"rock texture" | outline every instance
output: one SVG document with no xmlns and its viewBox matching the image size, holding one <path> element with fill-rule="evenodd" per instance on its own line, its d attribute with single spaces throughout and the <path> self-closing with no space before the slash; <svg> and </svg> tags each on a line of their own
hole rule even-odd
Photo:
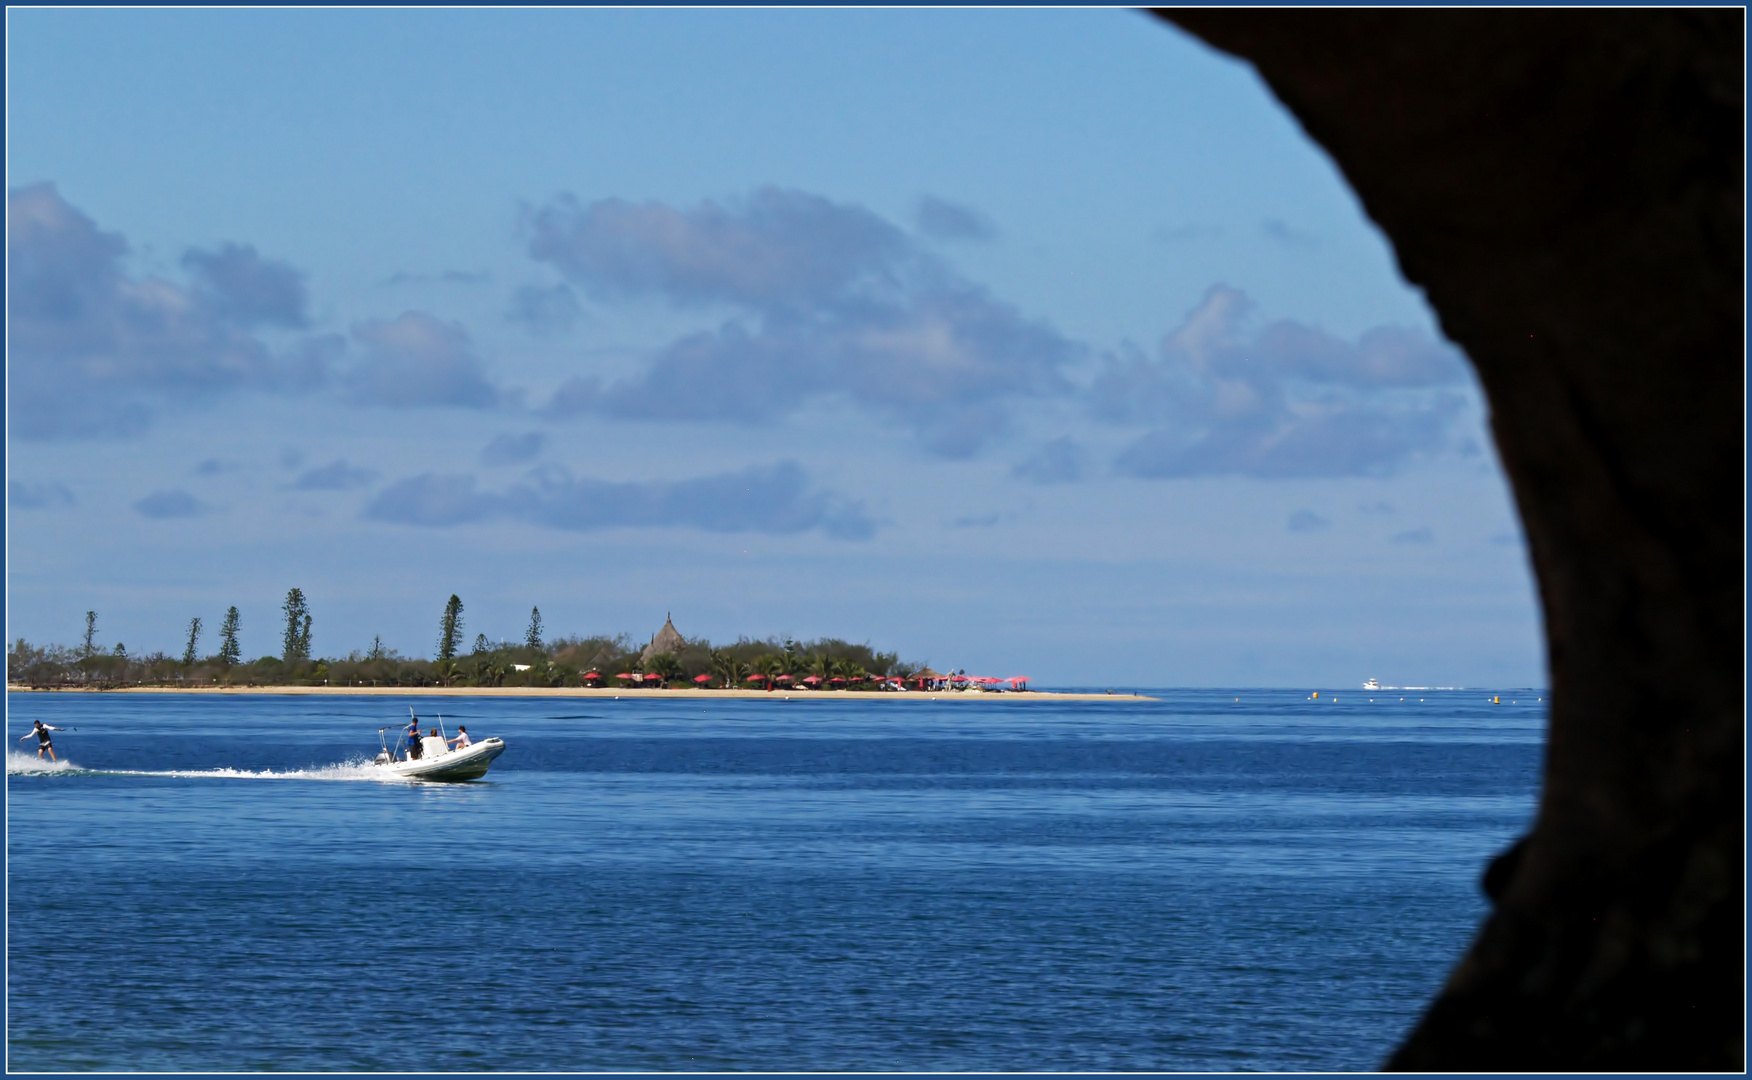
<svg viewBox="0 0 1752 1080">
<path fill-rule="evenodd" d="M 1744 1067 L 1744 634 L 1743 11 L 1737 10 L 1202 10 L 1161 13 L 1210 44 L 1248 60 L 1335 161 L 1394 246 L 1404 276 L 1425 290 L 1446 334 L 1470 355 L 1488 396 L 1495 438 L 1522 514 L 1544 608 L 1553 693 L 1541 808 L 1530 834 L 1491 865 L 1484 882 L 1495 908 L 1440 995 L 1387 1067 L 1422 1070 L 1738 1070 Z"/>
</svg>

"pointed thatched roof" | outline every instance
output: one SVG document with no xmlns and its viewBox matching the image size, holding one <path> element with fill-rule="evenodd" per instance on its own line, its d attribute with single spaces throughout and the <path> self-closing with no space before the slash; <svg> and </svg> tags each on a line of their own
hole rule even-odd
<svg viewBox="0 0 1752 1080">
<path fill-rule="evenodd" d="M 917 670 L 909 678 L 916 679 L 939 680 L 947 678 L 947 676 L 928 667 Z"/>
<path fill-rule="evenodd" d="M 653 656 L 662 653 L 678 653 L 686 646 L 686 642 L 675 628 L 667 612 L 665 623 L 640 654 L 640 662 L 643 663 Z"/>
</svg>

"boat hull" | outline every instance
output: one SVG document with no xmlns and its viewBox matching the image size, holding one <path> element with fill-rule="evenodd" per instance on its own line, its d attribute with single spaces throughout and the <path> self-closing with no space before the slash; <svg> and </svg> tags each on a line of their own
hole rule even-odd
<svg viewBox="0 0 1752 1080">
<path fill-rule="evenodd" d="M 460 750 L 452 750 L 437 756 L 408 761 L 395 761 L 377 766 L 394 775 L 411 779 L 434 781 L 461 781 L 478 779 L 486 774 L 491 764 L 505 750 L 505 743 L 499 738 L 489 738 Z"/>
</svg>

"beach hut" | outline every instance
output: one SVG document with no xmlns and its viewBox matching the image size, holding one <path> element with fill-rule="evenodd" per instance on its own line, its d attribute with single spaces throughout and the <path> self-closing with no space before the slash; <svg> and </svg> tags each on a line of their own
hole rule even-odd
<svg viewBox="0 0 1752 1080">
<path fill-rule="evenodd" d="M 912 673 L 911 681 L 915 682 L 921 690 L 934 688 L 947 680 L 948 676 L 926 667 Z"/>
<path fill-rule="evenodd" d="M 670 616 L 666 612 L 666 620 L 662 628 L 656 633 L 640 655 L 640 663 L 643 664 L 653 656 L 663 653 L 678 654 L 686 647 L 687 643 L 674 627 Z"/>
</svg>

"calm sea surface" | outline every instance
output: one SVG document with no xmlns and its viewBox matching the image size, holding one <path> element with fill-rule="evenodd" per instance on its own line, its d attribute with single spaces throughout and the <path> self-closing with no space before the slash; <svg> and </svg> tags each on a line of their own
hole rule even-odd
<svg viewBox="0 0 1752 1080">
<path fill-rule="evenodd" d="M 1378 1065 L 1426 1004 L 1486 910 L 1476 884 L 1484 863 L 1529 824 L 1536 794 L 1546 706 L 1520 691 L 1330 692 L 1163 691 L 1149 703 L 516 700 L 9 694 L 9 738 L 37 719 L 76 729 L 55 736 L 68 768 L 41 772 L 17 741 L 8 749 L 8 1066 L 21 1070 L 895 1070 L 1366 1069 Z M 487 779 L 462 785 L 375 781 L 364 764 L 406 705 L 509 743 Z"/>
</svg>

